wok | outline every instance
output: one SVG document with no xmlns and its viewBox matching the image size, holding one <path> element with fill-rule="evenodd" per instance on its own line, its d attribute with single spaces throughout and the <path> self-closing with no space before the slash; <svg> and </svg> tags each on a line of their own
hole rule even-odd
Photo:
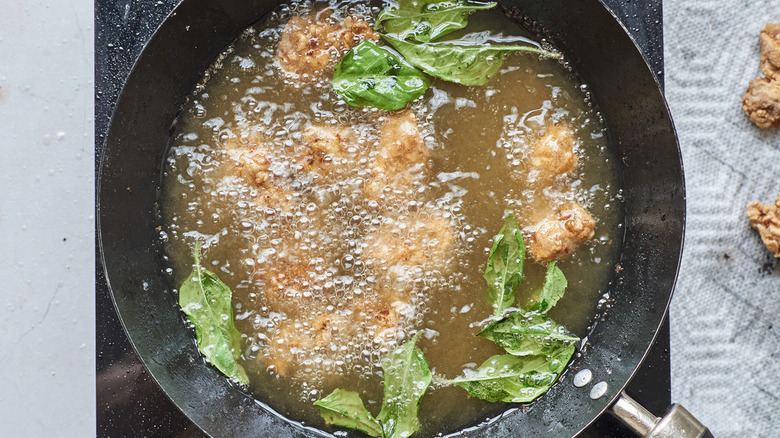
<svg viewBox="0 0 780 438">
<path fill-rule="evenodd" d="M 589 87 L 606 125 L 611 147 L 620 161 L 620 177 L 624 189 L 625 237 L 620 258 L 620 270 L 614 274 L 609 292 L 610 305 L 587 336 L 587 346 L 570 367 L 592 370 L 593 382 L 580 388 L 573 385 L 571 372 L 525 412 L 513 407 L 493 420 L 454 434 L 472 437 L 545 436 L 575 436 L 608 408 L 644 435 L 658 421 L 621 392 L 645 356 L 666 313 L 676 279 L 681 252 L 685 217 L 685 194 L 681 158 L 674 127 L 660 87 L 630 36 L 600 0 L 505 0 L 500 5 L 527 26 L 551 39 Z M 184 324 L 164 268 L 163 254 L 155 228 L 162 223 L 156 205 L 161 185 L 161 167 L 180 107 L 213 58 L 246 27 L 276 5 L 272 0 L 184 0 L 168 17 L 145 48 L 126 81 L 112 118 L 99 171 L 97 202 L 98 243 L 104 275 L 122 323 L 139 357 L 172 401 L 198 426 L 211 436 L 248 436 L 309 437 L 333 435 L 289 421 L 230 384 L 227 379 L 203 360 L 197 349 L 192 332 Z M 696 436 L 709 436 L 705 429 L 678 407 L 670 411 L 688 422 Z M 600 398 L 591 398 L 596 381 L 606 390 Z"/>
</svg>

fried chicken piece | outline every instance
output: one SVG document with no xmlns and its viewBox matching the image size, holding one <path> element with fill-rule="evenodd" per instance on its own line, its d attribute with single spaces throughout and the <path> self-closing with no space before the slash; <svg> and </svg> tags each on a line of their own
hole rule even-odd
<svg viewBox="0 0 780 438">
<path fill-rule="evenodd" d="M 312 125 L 304 130 L 303 135 L 303 141 L 316 157 L 320 158 L 328 155 L 333 156 L 343 156 L 345 153 L 345 145 L 349 142 L 354 141 L 355 133 L 351 128 L 336 129 L 324 126 Z"/>
<path fill-rule="evenodd" d="M 319 178 L 332 178 L 352 169 L 347 150 L 352 145 L 357 145 L 357 133 L 350 127 L 340 129 L 324 126 L 314 125 L 305 129 L 302 134 L 303 156 L 299 161 L 299 169 L 305 172 L 311 172 Z"/>
<path fill-rule="evenodd" d="M 414 112 L 408 110 L 391 114 L 381 128 L 379 136 L 377 156 L 371 168 L 371 176 L 364 189 L 366 199 L 377 199 L 388 187 L 391 192 L 407 195 L 412 192 L 415 184 L 423 179 L 430 163 L 425 145 Z"/>
<path fill-rule="evenodd" d="M 255 200 L 256 204 L 288 212 L 294 205 L 294 193 L 285 186 L 284 181 L 291 179 L 291 172 L 272 171 L 272 155 L 270 145 L 258 131 L 250 131 L 239 136 L 230 137 L 223 146 L 227 152 L 233 159 L 236 166 L 237 174 L 244 178 L 249 184 L 258 190 L 258 195 Z"/>
<path fill-rule="evenodd" d="M 391 220 L 384 224 L 364 238 L 363 260 L 370 266 L 382 271 L 395 271 L 412 267 L 419 267 L 427 271 L 434 270 L 445 271 L 450 263 L 456 241 L 454 231 L 450 221 L 435 214 L 426 211 L 398 220 Z"/>
<path fill-rule="evenodd" d="M 533 185 L 550 186 L 557 177 L 573 172 L 578 163 L 578 159 L 574 152 L 575 139 L 570 129 L 561 125 L 556 125 L 549 128 L 546 133 L 533 144 L 528 165 L 528 180 Z"/>
<path fill-rule="evenodd" d="M 757 126 L 763 129 L 774 128 L 780 127 L 780 81 L 771 81 L 765 78 L 756 78 L 751 81 L 749 87 L 744 96 L 742 102 L 744 111 L 750 120 L 754 122 Z"/>
<path fill-rule="evenodd" d="M 251 184 L 260 187 L 267 187 L 272 179 L 272 175 L 270 171 L 271 162 L 268 158 L 267 154 L 257 148 L 247 153 L 240 155 L 237 160 L 238 173 Z"/>
<path fill-rule="evenodd" d="M 328 346 L 340 332 L 349 328 L 348 319 L 333 313 L 312 318 L 307 316 L 283 321 L 276 330 L 263 354 L 266 366 L 280 376 L 285 377 L 294 373 L 296 368 L 301 365 L 297 356 L 307 355 L 311 357 L 313 348 Z"/>
<path fill-rule="evenodd" d="M 259 131 L 250 129 L 237 135 L 233 135 L 226 140 L 223 147 L 230 157 L 235 161 L 239 175 L 243 177 L 251 184 L 257 186 L 262 186 L 271 181 L 273 175 L 270 170 L 270 147 L 264 135 Z"/>
<path fill-rule="evenodd" d="M 752 227 L 758 231 L 763 242 L 769 251 L 775 254 L 775 257 L 780 258 L 780 197 L 779 195 L 774 204 L 763 204 L 758 201 L 749 204 L 746 209 L 748 219 Z"/>
<path fill-rule="evenodd" d="M 411 309 L 411 305 L 401 299 L 385 298 L 379 299 L 367 300 L 357 303 L 353 306 L 354 326 L 371 336 L 374 342 L 382 343 L 388 346 L 400 340 L 403 336 L 403 318 Z"/>
<path fill-rule="evenodd" d="M 273 193 L 275 189 L 289 188 L 295 179 L 307 180 L 313 174 L 319 177 L 328 177 L 349 169 L 347 149 L 351 146 L 357 144 L 358 136 L 352 127 L 335 128 L 326 126 L 312 125 L 302 131 L 299 148 L 295 151 L 280 151 L 278 146 L 267 140 L 259 132 L 242 133 L 242 137 L 233 137 L 226 142 L 225 148 L 235 161 L 239 174 L 258 189 L 268 190 Z M 292 191 L 288 190 L 281 195 L 292 195 Z"/>
<path fill-rule="evenodd" d="M 544 262 L 566 258 L 580 245 L 594 236 L 595 222 L 592 217 L 579 203 L 573 202 L 557 206 L 557 199 L 570 197 L 573 191 L 569 179 L 565 177 L 575 172 L 578 162 L 578 157 L 575 153 L 576 138 L 569 127 L 557 124 L 548 127 L 545 133 L 534 142 L 530 149 L 523 173 L 519 170 L 514 171 L 515 178 L 526 184 L 524 188 L 529 189 L 534 193 L 533 198 L 526 202 L 517 213 L 529 225 L 525 228 L 531 232 L 525 241 L 529 252 L 535 260 Z"/>
<path fill-rule="evenodd" d="M 759 37 L 761 49 L 761 70 L 764 76 L 773 81 L 780 81 L 780 23 L 768 23 L 761 32 Z"/>
<path fill-rule="evenodd" d="M 414 315 L 413 293 L 418 286 L 416 282 L 423 273 L 434 271 L 445 272 L 450 271 L 454 263 L 455 247 L 457 243 L 452 223 L 435 211 L 424 210 L 413 215 L 396 220 L 389 220 L 378 228 L 364 237 L 362 257 L 367 267 L 377 273 L 378 287 L 376 291 L 377 296 L 354 307 L 358 317 L 357 323 L 365 326 L 376 342 L 381 342 L 387 345 L 400 340 L 403 336 L 404 318 Z"/>
<path fill-rule="evenodd" d="M 352 342 L 364 343 L 364 348 L 374 348 L 377 344 L 390 348 L 403 338 L 404 317 L 410 312 L 411 307 L 408 303 L 397 300 L 391 302 L 385 299 L 374 297 L 372 299 L 356 300 L 346 316 L 335 313 L 330 313 L 314 317 L 302 314 L 294 318 L 283 321 L 272 336 L 261 357 L 265 360 L 266 367 L 283 377 L 294 376 L 301 366 L 314 367 L 322 367 L 325 359 L 331 358 L 339 350 L 333 346 L 342 346 Z"/>
<path fill-rule="evenodd" d="M 277 60 L 285 71 L 303 82 L 311 81 L 321 76 L 333 59 L 345 53 L 362 40 L 378 40 L 379 35 L 373 31 L 369 23 L 362 19 L 354 16 L 348 16 L 342 22 L 338 22 L 332 17 L 334 10 L 327 8 L 314 14 L 303 16 L 297 16 L 290 18 L 282 33 L 276 55 Z"/>
<path fill-rule="evenodd" d="M 743 98 L 742 103 L 743 109 L 749 119 L 755 123 L 759 128 L 766 129 L 780 127 L 780 23 L 770 23 L 765 26 L 759 37 L 761 49 L 761 71 L 767 77 L 752 79 Z"/>
<path fill-rule="evenodd" d="M 289 316 L 297 314 L 303 304 L 304 298 L 315 281 L 313 273 L 310 274 L 310 263 L 306 260 L 292 260 L 286 258 L 278 260 L 272 265 L 256 273 L 256 277 L 262 284 L 262 291 L 263 303 L 275 312 L 283 312 Z"/>
<path fill-rule="evenodd" d="M 328 230 L 322 229 L 323 225 L 319 216 L 310 213 L 305 219 L 318 232 L 305 234 L 290 232 L 282 238 L 275 239 L 274 251 L 270 254 L 261 253 L 256 260 L 253 281 L 261 291 L 261 303 L 272 311 L 285 313 L 289 319 L 315 306 L 324 307 L 331 297 L 332 276 L 339 270 L 337 260 L 342 252 L 334 248 L 333 236 L 341 234 L 340 224 L 332 224 Z"/>
<path fill-rule="evenodd" d="M 594 236 L 595 221 L 589 213 L 579 203 L 574 202 L 561 206 L 549 216 L 531 227 L 532 231 L 527 243 L 528 249 L 533 258 L 538 261 L 547 262 L 564 258 L 571 254 L 577 247 Z"/>
</svg>

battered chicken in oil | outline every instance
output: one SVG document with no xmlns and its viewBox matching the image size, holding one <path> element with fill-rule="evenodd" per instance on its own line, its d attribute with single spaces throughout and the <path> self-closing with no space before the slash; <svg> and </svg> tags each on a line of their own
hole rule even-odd
<svg viewBox="0 0 780 438">
<path fill-rule="evenodd" d="M 301 156 L 298 160 L 298 170 L 308 174 L 314 184 L 328 183 L 338 179 L 344 179 L 349 177 L 357 165 L 356 161 L 359 157 L 358 148 L 360 148 L 358 134 L 350 127 L 339 127 L 314 125 L 305 129 L 302 134 L 301 151 Z"/>
<path fill-rule="evenodd" d="M 289 212 L 296 200 L 295 194 L 289 187 L 292 180 L 292 170 L 287 166 L 278 167 L 272 172 L 272 162 L 277 159 L 272 146 L 259 131 L 249 130 L 241 135 L 231 137 L 224 143 L 224 148 L 235 164 L 236 173 L 247 181 L 251 186 L 257 190 L 255 201 L 256 205 Z"/>
<path fill-rule="evenodd" d="M 295 319 L 289 319 L 282 322 L 269 342 L 263 356 L 268 369 L 280 376 L 289 376 L 295 372 L 300 363 L 310 357 L 313 350 L 318 349 L 323 350 L 334 341 L 334 337 L 337 337 L 349 327 L 347 318 L 334 313 L 326 315 L 314 316 L 305 316 Z"/>
<path fill-rule="evenodd" d="M 334 363 L 345 345 L 364 342 L 367 346 L 393 346 L 405 337 L 409 319 L 416 315 L 415 292 L 420 286 L 417 281 L 428 272 L 445 272 L 451 268 L 457 240 L 453 225 L 444 213 L 432 208 L 416 209 L 408 206 L 410 200 L 424 201 L 415 189 L 429 176 L 430 161 L 414 111 L 407 110 L 388 114 L 375 123 L 374 140 L 363 137 L 353 126 L 311 125 L 295 136 L 293 147 L 273 143 L 251 130 L 227 141 L 225 147 L 235 164 L 234 171 L 259 193 L 257 205 L 275 208 L 294 219 L 304 206 L 315 204 L 314 212 L 305 214 L 307 234 L 278 234 L 275 253 L 256 262 L 254 281 L 260 292 L 256 305 L 281 315 L 281 320 L 269 334 L 261 359 L 270 371 L 282 376 L 303 378 L 304 370 L 320 368 Z M 352 245 L 339 240 L 349 234 L 359 247 L 353 252 L 369 275 L 376 279 L 374 283 L 348 286 L 349 299 L 343 299 L 334 286 L 334 278 L 352 275 L 343 261 L 345 248 Z M 334 209 L 311 197 L 318 189 L 336 183 L 342 185 L 351 179 L 364 183 L 355 185 L 357 197 Z M 374 226 L 351 225 L 327 215 L 373 203 L 383 222 Z M 342 212 L 348 219 L 356 214 Z"/>
<path fill-rule="evenodd" d="M 409 302 L 402 299 L 395 294 L 388 291 L 379 291 L 377 299 L 367 300 L 360 300 L 354 304 L 352 308 L 354 324 L 362 328 L 374 343 L 382 345 L 391 346 L 404 337 L 403 328 L 403 316 L 415 312 Z"/>
<path fill-rule="evenodd" d="M 307 82 L 318 78 L 325 72 L 335 59 L 347 52 L 356 44 L 366 39 L 371 40 L 378 40 L 379 35 L 373 31 L 369 23 L 361 18 L 354 16 L 348 16 L 342 22 L 333 18 L 334 10 L 327 8 L 316 13 L 305 16 L 295 16 L 290 19 L 281 36 L 276 55 L 277 59 L 283 70 L 302 82 Z"/>
<path fill-rule="evenodd" d="M 328 282 L 329 276 L 333 275 L 333 270 L 317 269 L 319 267 L 333 265 L 334 258 L 325 254 L 326 257 L 303 258 L 289 255 L 276 257 L 273 261 L 259 268 L 256 272 L 254 277 L 262 289 L 262 304 L 276 312 L 281 312 L 291 316 L 297 315 L 301 308 L 309 308 L 322 302 L 319 298 L 311 293 L 317 287 L 322 287 Z M 311 255 L 312 251 L 299 251 L 306 255 Z"/>
<path fill-rule="evenodd" d="M 280 324 L 265 348 L 262 357 L 268 370 L 282 377 L 294 377 L 306 368 L 321 368 L 329 365 L 334 366 L 338 362 L 337 353 L 348 344 L 376 345 L 393 346 L 404 336 L 403 327 L 405 314 L 414 311 L 407 302 L 398 300 L 392 301 L 385 297 L 377 295 L 354 301 L 348 309 L 342 311 L 311 314 L 305 313 L 293 318 L 287 319 Z"/>
<path fill-rule="evenodd" d="M 421 271 L 446 270 L 453 264 L 451 259 L 456 241 L 451 221 L 442 217 L 434 211 L 422 211 L 409 216 L 394 220 L 390 220 L 364 238 L 363 258 L 369 267 L 394 279 L 408 279 L 415 268 Z"/>
<path fill-rule="evenodd" d="M 779 195 L 774 204 L 763 204 L 758 201 L 753 202 L 747 206 L 747 216 L 752 227 L 758 231 L 763 242 L 769 251 L 775 254 L 775 257 L 780 258 L 780 197 Z"/>
<path fill-rule="evenodd" d="M 370 169 L 370 180 L 365 184 L 364 193 L 366 198 L 376 200 L 380 199 L 385 203 L 399 198 L 406 199 L 415 192 L 415 185 L 423 181 L 430 167 L 430 162 L 420 129 L 413 111 L 407 110 L 389 116 L 382 126 L 379 135 L 377 156 Z"/>
<path fill-rule="evenodd" d="M 517 215 L 526 221 L 526 245 L 531 256 L 537 261 L 544 262 L 562 259 L 569 256 L 582 244 L 592 238 L 595 232 L 595 221 L 587 210 L 577 202 L 569 201 L 562 203 L 560 199 L 569 199 L 573 197 L 570 179 L 577 167 L 578 158 L 575 152 L 576 141 L 570 128 L 563 125 L 552 125 L 531 145 L 524 170 L 515 172 L 515 179 L 534 193 L 533 202 L 522 207 Z"/>
<path fill-rule="evenodd" d="M 579 203 L 573 202 L 559 207 L 548 217 L 532 226 L 532 232 L 528 241 L 528 251 L 535 260 L 547 262 L 564 258 L 568 256 L 583 243 L 591 239 L 594 235 L 595 222 L 590 214 Z"/>
<path fill-rule="evenodd" d="M 528 179 L 531 186 L 550 187 L 558 177 L 571 174 L 575 169 L 578 163 L 578 159 L 574 151 L 575 140 L 570 130 L 562 125 L 556 125 L 549 128 L 545 134 L 534 143 L 529 160 L 528 173 Z"/>
<path fill-rule="evenodd" d="M 305 129 L 303 133 L 303 142 L 310 150 L 312 159 L 323 161 L 329 158 L 332 160 L 334 158 L 340 159 L 344 157 L 348 143 L 355 142 L 355 133 L 350 127 L 338 129 L 314 125 Z"/>
<path fill-rule="evenodd" d="M 415 310 L 410 303 L 411 299 L 410 283 L 406 289 L 378 287 L 353 296 L 348 301 L 341 301 L 328 290 L 323 296 L 314 291 L 315 280 L 307 283 L 306 279 L 315 275 L 311 266 L 304 270 L 279 264 L 275 268 L 281 271 L 271 275 L 277 278 L 290 278 L 281 281 L 272 280 L 264 284 L 263 294 L 270 308 L 285 313 L 286 319 L 280 323 L 268 342 L 262 356 L 268 370 L 284 377 L 295 377 L 305 368 L 321 368 L 328 359 L 332 361 L 347 344 L 361 345 L 365 348 L 380 345 L 391 347 L 404 337 L 405 317 L 413 316 Z"/>
<path fill-rule="evenodd" d="M 776 128 L 780 127 L 780 23 L 770 23 L 760 32 L 761 60 L 761 71 L 765 77 L 752 79 L 742 101 L 743 109 L 749 119 L 762 129 Z"/>
<path fill-rule="evenodd" d="M 358 154 L 349 154 L 348 149 L 358 147 L 358 134 L 350 127 L 337 127 L 313 125 L 304 129 L 301 135 L 301 139 L 292 150 L 286 150 L 280 145 L 266 139 L 260 131 L 250 129 L 237 136 L 232 136 L 224 143 L 224 148 L 235 164 L 238 175 L 244 178 L 258 193 L 256 204 L 288 212 L 297 203 L 301 203 L 301 196 L 298 192 L 312 184 L 331 182 L 353 169 Z"/>
</svg>

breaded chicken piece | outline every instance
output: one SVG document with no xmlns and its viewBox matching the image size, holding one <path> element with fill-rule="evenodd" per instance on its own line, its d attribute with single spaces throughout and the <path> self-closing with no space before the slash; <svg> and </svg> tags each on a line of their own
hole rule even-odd
<svg viewBox="0 0 780 438">
<path fill-rule="evenodd" d="M 341 242 L 334 242 L 333 236 L 341 234 L 342 226 L 337 223 L 331 223 L 329 229 L 323 229 L 322 218 L 316 214 L 311 213 L 306 216 L 306 222 L 314 232 L 304 234 L 292 232 L 282 234 L 275 241 L 273 254 L 260 254 L 256 260 L 253 281 L 261 292 L 261 303 L 276 312 L 284 312 L 289 318 L 298 315 L 306 308 L 311 310 L 312 306 L 324 307 L 330 298 L 325 289 L 338 269 L 337 259 L 342 255 L 335 247 Z M 301 224 L 293 224 L 294 228 Z"/>
<path fill-rule="evenodd" d="M 378 143 L 378 152 L 375 160 L 371 168 L 371 176 L 364 189 L 366 199 L 377 199 L 386 189 L 407 195 L 412 192 L 415 184 L 423 179 L 430 165 L 426 148 L 414 112 L 409 110 L 391 114 L 381 127 Z"/>
<path fill-rule="evenodd" d="M 752 227 L 758 231 L 763 242 L 769 251 L 775 254 L 775 257 L 780 258 L 780 197 L 779 195 L 774 204 L 763 204 L 757 201 L 750 204 L 746 207 L 748 219 Z"/>
<path fill-rule="evenodd" d="M 531 225 L 525 228 L 531 232 L 526 239 L 527 250 L 535 260 L 543 262 L 565 258 L 571 254 L 579 245 L 588 240 L 594 235 L 595 222 L 589 213 L 578 203 L 569 203 L 562 206 L 556 206 L 556 198 L 571 196 L 572 189 L 568 178 L 563 178 L 574 173 L 578 164 L 578 158 L 575 152 L 576 139 L 571 129 L 563 125 L 553 125 L 531 145 L 525 168 L 514 172 L 515 178 L 528 189 L 533 190 L 534 198 L 523 206 L 517 214 Z"/>
<path fill-rule="evenodd" d="M 574 171 L 578 163 L 578 159 L 574 152 L 575 139 L 570 129 L 561 125 L 556 125 L 549 128 L 546 133 L 533 144 L 528 162 L 527 175 L 528 180 L 532 185 L 550 186 L 557 177 L 568 174 Z"/>
<path fill-rule="evenodd" d="M 325 126 L 314 125 L 305 129 L 302 134 L 303 155 L 299 162 L 299 171 L 313 173 L 317 178 L 332 179 L 348 171 L 354 170 L 347 151 L 349 147 L 357 144 L 358 135 L 351 127 L 341 128 L 336 128 Z"/>
<path fill-rule="evenodd" d="M 339 333 L 349 328 L 348 319 L 334 313 L 314 317 L 305 316 L 283 321 L 271 338 L 267 347 L 264 351 L 263 357 L 268 368 L 280 376 L 285 377 L 294 373 L 299 365 L 298 356 L 312 356 L 312 349 L 319 347 L 327 347 Z"/>
<path fill-rule="evenodd" d="M 780 81 L 780 23 L 768 23 L 760 33 L 761 59 L 761 70 L 764 76 L 773 81 Z"/>
<path fill-rule="evenodd" d="M 304 302 L 305 295 L 309 292 L 316 279 L 308 260 L 292 260 L 285 258 L 276 260 L 274 264 L 257 272 L 254 277 L 262 283 L 262 300 L 265 305 L 277 312 L 283 312 L 289 316 L 297 314 Z"/>
<path fill-rule="evenodd" d="M 350 127 L 337 128 L 317 125 L 313 125 L 303 129 L 299 146 L 294 153 L 292 150 L 278 151 L 279 147 L 264 138 L 262 134 L 252 131 L 242 134 L 242 137 L 233 137 L 226 142 L 225 148 L 236 163 L 239 174 L 257 188 L 270 188 L 275 185 L 280 186 L 289 186 L 294 179 L 314 173 L 321 177 L 327 176 L 339 170 L 347 170 L 344 165 L 348 157 L 347 148 L 357 144 L 358 134 Z"/>
<path fill-rule="evenodd" d="M 243 177 L 251 184 L 257 186 L 263 186 L 271 181 L 273 176 L 270 170 L 270 166 L 271 162 L 269 158 L 271 154 L 269 145 L 264 135 L 259 131 L 251 129 L 236 136 L 232 136 L 227 139 L 224 144 L 224 149 L 235 162 L 237 167 L 238 173 Z"/>
<path fill-rule="evenodd" d="M 284 71 L 304 82 L 313 80 L 321 76 L 330 65 L 332 59 L 336 59 L 348 51 L 356 44 L 365 39 L 378 41 L 379 35 L 373 31 L 369 23 L 362 19 L 354 16 L 348 16 L 342 22 L 338 22 L 332 17 L 334 10 L 327 8 L 314 14 L 305 16 L 297 16 L 290 18 L 282 33 L 276 54 L 277 59 Z"/>
<path fill-rule="evenodd" d="M 776 128 L 780 127 L 780 23 L 771 23 L 766 25 L 760 34 L 761 58 L 761 71 L 767 77 L 752 79 L 743 98 L 742 103 L 743 109 L 749 119 L 762 129 Z"/>
<path fill-rule="evenodd" d="M 346 152 L 346 144 L 355 141 L 355 132 L 350 128 L 346 128 L 338 129 L 325 126 L 313 125 L 303 130 L 303 143 L 310 149 L 313 156 L 320 159 L 325 156 L 329 156 L 342 157 Z"/>
<path fill-rule="evenodd" d="M 270 145 L 264 138 L 262 134 L 256 131 L 251 131 L 239 137 L 232 137 L 227 140 L 224 147 L 228 154 L 233 158 L 236 168 L 237 174 L 242 177 L 252 186 L 258 190 L 258 194 L 255 200 L 256 205 L 287 211 L 293 207 L 295 199 L 294 192 L 289 189 L 286 183 L 291 177 L 291 171 L 286 174 L 273 173 L 271 169 L 273 156 Z"/>
<path fill-rule="evenodd" d="M 595 221 L 589 213 L 579 203 L 574 202 L 561 206 L 549 216 L 531 227 L 532 231 L 527 243 L 529 252 L 536 261 L 547 262 L 564 258 L 571 254 L 577 247 L 594 236 Z"/>
<path fill-rule="evenodd" d="M 449 220 L 429 211 L 425 211 L 397 220 L 390 220 L 364 238 L 363 260 L 371 267 L 380 271 L 392 271 L 397 268 L 419 267 L 427 271 L 433 270 L 446 271 L 451 261 L 456 240 L 452 224 Z"/>
<path fill-rule="evenodd" d="M 360 318 L 358 322 L 366 326 L 376 342 L 391 343 L 398 341 L 403 337 L 404 317 L 410 317 L 416 312 L 411 300 L 416 287 L 415 282 L 418 278 L 415 274 L 433 271 L 446 272 L 452 269 L 457 243 L 453 223 L 438 212 L 430 210 L 423 210 L 410 216 L 388 221 L 364 237 L 362 257 L 367 267 L 378 274 L 376 297 L 353 307 Z"/>
<path fill-rule="evenodd" d="M 765 78 L 756 78 L 751 81 L 742 101 L 743 109 L 747 116 L 752 121 L 759 127 L 763 129 L 775 128 L 780 127 L 780 81 L 771 81 Z"/>
<path fill-rule="evenodd" d="M 272 176 L 270 169 L 271 162 L 268 158 L 267 152 L 258 147 L 252 150 L 238 156 L 236 163 L 238 169 L 238 173 L 251 184 L 258 187 L 266 187 L 271 184 Z"/>
<path fill-rule="evenodd" d="M 291 319 L 283 321 L 272 336 L 261 357 L 265 362 L 267 368 L 283 377 L 294 376 L 302 365 L 313 368 L 322 367 L 325 359 L 331 358 L 338 351 L 338 347 L 351 343 L 365 344 L 363 348 L 375 348 L 377 344 L 389 348 L 397 344 L 403 337 L 403 318 L 412 306 L 400 301 L 389 302 L 374 297 L 374 299 L 357 300 L 346 316 L 334 313 L 313 317 L 303 314 Z"/>
<path fill-rule="evenodd" d="M 375 299 L 360 301 L 355 304 L 352 309 L 353 313 L 353 324 L 372 338 L 374 342 L 388 346 L 400 340 L 403 336 L 403 318 L 406 313 L 410 312 L 411 306 L 408 302 L 397 299 L 380 298 Z"/>
</svg>

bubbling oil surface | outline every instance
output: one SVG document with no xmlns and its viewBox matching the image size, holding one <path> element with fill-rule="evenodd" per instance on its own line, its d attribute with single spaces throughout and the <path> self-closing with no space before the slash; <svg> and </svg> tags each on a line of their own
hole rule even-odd
<svg viewBox="0 0 780 438">
<path fill-rule="evenodd" d="M 449 271 L 417 272 L 409 295 L 412 311 L 405 313 L 403 339 L 422 329 L 420 344 L 436 376 L 453 378 L 500 351 L 492 342 L 473 336 L 492 311 L 485 298 L 486 286 L 482 276 L 492 239 L 502 226 L 504 211 L 535 203 L 510 175 L 522 167 L 525 150 L 553 121 L 568 125 L 576 135 L 579 161 L 573 194 L 596 219 L 596 236 L 559 264 L 569 282 L 568 291 L 549 315 L 582 337 L 596 312 L 596 302 L 607 289 L 622 240 L 622 211 L 616 171 L 601 122 L 589 102 L 585 86 L 559 62 L 521 54 L 509 55 L 500 73 L 484 87 L 466 87 L 435 80 L 427 94 L 412 104 L 432 162 L 430 174 L 410 201 L 379 203 L 365 199 L 361 190 L 367 164 L 375 159 L 369 146 L 377 142 L 377 128 L 389 116 L 380 110 L 349 107 L 331 91 L 328 78 L 302 85 L 284 76 L 274 61 L 276 46 L 287 19 L 326 6 L 302 2 L 279 6 L 259 23 L 249 28 L 223 52 L 183 107 L 165 166 L 162 206 L 166 249 L 176 285 L 191 272 L 191 248 L 196 239 L 205 241 L 203 263 L 232 288 L 236 326 L 245 336 L 242 360 L 256 397 L 289 418 L 318 427 L 325 427 L 312 403 L 337 387 L 360 392 L 369 410 L 377 414 L 382 397 L 379 363 L 389 347 L 366 338 L 348 339 L 332 351 L 312 351 L 299 356 L 303 377 L 285 378 L 268 371 L 262 352 L 287 315 L 265 304 L 262 289 L 252 278 L 293 246 L 317 250 L 308 267 L 312 270 L 308 306 L 287 313 L 333 314 L 371 300 L 378 291 L 373 273 L 362 264 L 361 241 L 391 219 L 397 220 L 435 211 L 451 224 L 455 243 L 446 261 L 455 267 Z M 348 154 L 353 174 L 343 174 L 331 181 L 310 182 L 295 195 L 292 206 L 283 210 L 256 205 L 257 190 L 237 176 L 226 145 L 253 129 L 281 151 L 294 151 L 304 128 L 312 124 L 353 127 L 357 139 Z M 421 403 L 422 437 L 451 432 L 499 413 L 505 406 L 470 399 L 462 389 L 433 384 Z M 508 42 L 530 37 L 497 10 L 472 14 L 469 29 L 490 30 L 494 37 Z M 527 261 L 517 303 L 524 303 L 542 283 L 545 266 Z M 357 3 L 332 3 L 338 14 L 357 14 L 372 22 L 381 5 Z"/>
</svg>

